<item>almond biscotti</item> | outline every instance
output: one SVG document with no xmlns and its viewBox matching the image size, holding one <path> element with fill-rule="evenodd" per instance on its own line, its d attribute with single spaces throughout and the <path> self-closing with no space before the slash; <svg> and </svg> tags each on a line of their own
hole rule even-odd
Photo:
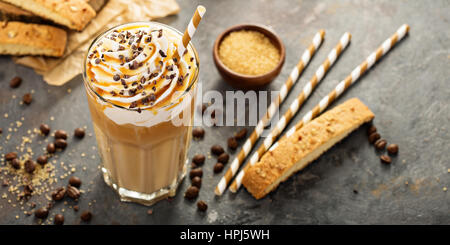
<svg viewBox="0 0 450 245">
<path fill-rule="evenodd" d="M 22 8 L 46 19 L 50 19 L 56 23 L 68 27 L 68 28 L 80 31 L 96 16 L 95 10 L 84 0 L 2 0 Z"/>
<path fill-rule="evenodd" d="M 59 28 L 46 25 L 17 22 L 8 22 L 0 21 L 0 54 L 15 55 L 41 55 L 59 57 L 63 55 L 66 46 L 67 38 L 67 34 L 65 30 Z"/>
<path fill-rule="evenodd" d="M 260 161 L 250 167 L 243 177 L 242 183 L 246 188 L 256 199 L 260 199 L 276 188 L 283 181 L 284 181 L 293 174 L 305 167 L 334 145 L 363 124 L 373 119 L 374 115 L 367 106 L 362 103 L 359 99 L 353 98 L 326 112 L 295 132 L 294 134 L 280 141 L 277 147 L 263 156 Z"/>
</svg>

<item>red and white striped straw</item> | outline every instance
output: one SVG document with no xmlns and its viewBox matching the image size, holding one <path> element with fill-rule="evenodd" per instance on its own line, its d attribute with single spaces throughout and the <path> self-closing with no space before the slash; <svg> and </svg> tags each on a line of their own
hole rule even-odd
<svg viewBox="0 0 450 245">
<path fill-rule="evenodd" d="M 202 18 L 206 11 L 205 7 L 201 5 L 197 6 L 196 10 L 187 27 L 182 37 L 181 43 L 179 44 L 177 48 L 179 57 L 183 57 L 185 51 L 189 43 L 194 35 L 197 28 Z"/>
<path fill-rule="evenodd" d="M 294 67 L 287 80 L 280 89 L 280 92 L 277 97 L 270 105 L 265 115 L 261 119 L 250 136 L 245 142 L 243 147 L 231 164 L 231 165 L 227 170 L 225 174 L 221 179 L 215 189 L 215 195 L 222 195 L 233 176 L 234 176 L 244 160 L 250 152 L 263 131 L 265 125 L 272 119 L 280 105 L 284 100 L 292 87 L 294 85 L 316 51 L 320 46 L 324 38 L 325 32 L 324 30 L 320 30 L 314 37 L 312 42 L 307 50 L 304 51 L 298 64 Z"/>
<path fill-rule="evenodd" d="M 342 52 L 349 44 L 351 37 L 350 33 L 347 32 L 341 37 L 339 42 L 330 53 L 311 79 L 305 86 L 298 96 L 291 104 L 289 108 L 276 125 L 276 126 L 266 138 L 263 143 L 253 155 L 245 166 L 238 174 L 235 179 L 231 184 L 229 188 L 231 192 L 236 192 L 241 185 L 242 179 L 248 168 L 258 162 L 260 158 L 270 147 L 276 139 L 282 132 L 298 111 L 327 72 L 332 66 Z"/>
<path fill-rule="evenodd" d="M 294 132 L 302 127 L 316 117 L 322 112 L 338 97 L 351 85 L 354 83 L 369 69 L 379 60 L 409 32 L 409 26 L 406 24 L 404 24 L 388 39 L 383 42 L 383 43 L 376 51 L 372 53 L 358 66 L 342 81 L 335 87 L 335 89 L 326 96 L 310 111 L 293 127 L 288 131 L 286 133 L 279 141 L 287 137 L 291 136 Z M 276 142 L 270 149 L 270 151 L 276 148 L 278 145 Z"/>
</svg>

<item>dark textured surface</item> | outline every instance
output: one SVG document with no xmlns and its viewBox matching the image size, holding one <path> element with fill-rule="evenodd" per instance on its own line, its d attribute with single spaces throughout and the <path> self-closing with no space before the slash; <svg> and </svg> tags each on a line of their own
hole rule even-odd
<svg viewBox="0 0 450 245">
<path fill-rule="evenodd" d="M 162 201 L 152 207 L 153 214 L 147 215 L 148 207 L 120 202 L 117 195 L 105 184 L 97 167 L 101 163 L 94 148 L 96 138 L 87 136 L 82 142 L 70 138 L 68 150 L 57 159 L 76 166 L 75 174 L 83 180 L 82 189 L 86 191 L 80 201 L 81 210 L 90 209 L 95 214 L 90 224 L 401 224 L 449 224 L 450 197 L 443 187 L 450 187 L 449 156 L 450 84 L 450 41 L 449 21 L 450 5 L 448 1 L 293 1 L 251 0 L 247 1 L 193 1 L 179 0 L 182 9 L 181 14 L 159 20 L 183 30 L 197 2 L 206 5 L 207 13 L 193 41 L 200 53 L 201 69 L 200 76 L 204 91 L 214 89 L 222 91 L 231 90 L 220 78 L 213 64 L 211 52 L 215 37 L 223 30 L 232 25 L 247 22 L 269 25 L 280 35 L 287 49 L 286 61 L 281 74 L 267 89 L 278 90 L 314 34 L 321 28 L 326 30 L 326 40 L 293 90 L 282 108 L 283 112 L 344 32 L 348 31 L 353 35 L 352 43 L 297 115 L 295 122 L 313 106 L 371 52 L 403 23 L 411 25 L 410 34 L 363 78 L 339 99 L 334 105 L 352 97 L 358 97 L 376 113 L 375 123 L 386 140 L 400 144 L 400 153 L 389 167 L 380 164 L 377 151 L 367 142 L 366 125 L 352 134 L 304 170 L 290 178 L 275 191 L 257 202 L 242 188 L 237 194 L 227 193 L 221 197 L 215 197 L 213 190 L 221 175 L 213 175 L 214 158 L 207 159 L 204 169 L 203 185 L 198 200 L 203 199 L 210 205 L 206 213 L 198 213 L 196 203 L 183 199 L 183 193 L 189 185 L 189 179 L 183 182 L 175 199 Z M 30 69 L 14 64 L 9 56 L 0 58 L 0 124 L 4 131 L 0 138 L 2 154 L 13 150 L 27 130 L 38 127 L 44 121 L 54 129 L 64 129 L 71 133 L 75 127 L 87 126 L 87 132 L 93 134 L 81 76 L 61 87 L 50 87 Z M 8 197 L 0 199 L 0 224 L 37 224 L 34 216 L 26 217 L 5 187 L 0 187 L 0 194 Z M 205 140 L 192 142 L 189 156 L 209 151 L 210 144 L 219 143 L 225 146 L 226 139 L 242 127 L 206 128 Z M 59 202 L 50 213 L 51 217 L 65 208 L 66 224 L 80 224 L 79 213 L 75 213 Z M 9 126 L 22 117 L 26 118 L 17 132 L 12 132 L 10 140 L 5 144 Z M 8 87 L 9 79 L 18 74 L 25 80 L 19 89 L 14 90 Z M 22 94 L 35 90 L 33 103 L 29 106 L 19 105 Z M 45 198 L 36 196 L 32 199 L 39 204 L 46 203 Z M 35 152 L 42 152 L 41 145 L 31 144 Z M 58 166 L 57 175 L 63 171 Z"/>
</svg>

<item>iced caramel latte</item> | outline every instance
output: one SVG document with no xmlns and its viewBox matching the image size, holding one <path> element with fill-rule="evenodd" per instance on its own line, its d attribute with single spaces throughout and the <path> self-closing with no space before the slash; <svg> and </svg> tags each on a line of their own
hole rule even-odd
<svg viewBox="0 0 450 245">
<path fill-rule="evenodd" d="M 175 195 L 176 189 L 186 172 L 186 162 L 193 116 L 198 75 L 198 60 L 195 48 L 190 43 L 181 58 L 175 54 L 183 34 L 168 26 L 153 22 L 139 22 L 118 26 L 100 35 L 93 43 L 89 49 L 84 67 L 84 82 L 96 137 L 103 165 L 102 169 L 105 182 L 117 191 L 122 201 L 133 201 L 148 205 L 166 197 Z"/>
</svg>

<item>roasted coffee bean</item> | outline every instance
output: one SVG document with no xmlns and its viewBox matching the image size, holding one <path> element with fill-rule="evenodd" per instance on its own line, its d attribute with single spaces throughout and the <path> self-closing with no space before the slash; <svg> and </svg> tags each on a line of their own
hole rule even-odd
<svg viewBox="0 0 450 245">
<path fill-rule="evenodd" d="M 56 214 L 54 218 L 54 224 L 57 225 L 63 225 L 64 223 L 64 216 L 61 214 Z"/>
<path fill-rule="evenodd" d="M 200 189 L 201 188 L 202 180 L 200 177 L 196 176 L 192 178 L 192 185 L 195 186 Z"/>
<path fill-rule="evenodd" d="M 191 179 L 193 179 L 195 176 L 202 177 L 203 173 L 202 169 L 200 168 L 194 168 L 196 169 L 192 169 L 190 172 L 190 174 L 189 174 Z"/>
<path fill-rule="evenodd" d="M 224 166 L 222 163 L 219 162 L 215 164 L 214 167 L 214 173 L 219 173 L 223 170 Z"/>
<path fill-rule="evenodd" d="M 199 189 L 195 186 L 191 186 L 186 190 L 185 194 L 185 198 L 186 198 L 190 200 L 191 200 L 197 197 L 199 192 Z"/>
<path fill-rule="evenodd" d="M 10 161 L 16 158 L 17 158 L 17 152 L 10 152 L 5 155 L 5 159 L 6 161 Z"/>
<path fill-rule="evenodd" d="M 245 128 L 239 131 L 239 132 L 235 134 L 235 139 L 237 140 L 241 140 L 245 139 L 247 133 L 247 129 Z"/>
<path fill-rule="evenodd" d="M 193 160 L 192 160 L 196 165 L 200 165 L 204 164 L 206 158 L 205 157 L 203 154 L 196 154 L 193 158 Z"/>
<path fill-rule="evenodd" d="M 60 201 L 61 200 L 65 197 L 66 193 L 66 189 L 63 187 L 61 187 L 59 188 L 52 193 L 52 199 L 56 201 Z"/>
<path fill-rule="evenodd" d="M 3 129 L 1 127 L 0 129 L 0 134 L 4 133 L 3 132 Z"/>
<path fill-rule="evenodd" d="M 372 143 L 376 142 L 379 138 L 380 140 L 380 134 L 379 134 L 375 132 L 376 133 L 372 133 L 369 137 L 369 142 Z"/>
<path fill-rule="evenodd" d="M 389 144 L 387 148 L 388 153 L 391 154 L 397 154 L 399 149 L 398 145 L 396 144 Z"/>
<path fill-rule="evenodd" d="M 79 211 L 79 207 L 80 206 L 76 205 L 74 206 L 73 207 L 74 211 L 77 212 Z"/>
<path fill-rule="evenodd" d="M 218 158 L 218 162 L 223 163 L 221 164 L 225 164 L 228 163 L 229 157 L 230 156 L 226 153 L 222 153 Z"/>
<path fill-rule="evenodd" d="M 368 134 L 369 136 L 373 133 L 376 133 L 377 132 L 377 128 L 373 125 L 372 125 L 368 128 L 367 132 L 367 136 Z"/>
<path fill-rule="evenodd" d="M 69 182 L 70 185 L 78 188 L 81 186 L 82 182 L 83 181 L 79 180 L 81 179 L 75 176 L 71 176 L 73 177 L 70 177 Z"/>
<path fill-rule="evenodd" d="M 43 155 L 42 155 L 37 158 L 37 162 L 42 165 L 46 164 L 48 161 L 48 160 L 47 156 Z"/>
<path fill-rule="evenodd" d="M 27 196 L 31 196 L 31 195 L 34 190 L 32 185 L 28 184 L 24 186 L 24 195 Z"/>
<path fill-rule="evenodd" d="M 63 149 L 64 149 L 67 147 L 67 143 L 66 140 L 62 139 L 57 139 L 55 142 L 55 144 L 56 148 Z"/>
<path fill-rule="evenodd" d="M 234 137 L 229 137 L 231 138 L 228 138 L 227 142 L 228 148 L 233 149 L 231 150 L 236 150 L 238 146 L 238 143 Z"/>
<path fill-rule="evenodd" d="M 82 139 L 85 135 L 85 129 L 81 128 L 77 128 L 74 130 L 74 134 L 77 138 Z"/>
<path fill-rule="evenodd" d="M 41 124 L 40 127 L 40 131 L 42 134 L 47 136 L 50 132 L 50 127 L 46 124 Z"/>
<path fill-rule="evenodd" d="M 12 88 L 16 88 L 20 86 L 22 81 L 22 78 L 15 76 L 17 77 L 12 78 L 10 82 L 10 87 Z"/>
<path fill-rule="evenodd" d="M 45 207 L 44 207 L 37 209 L 35 212 L 35 217 L 40 219 L 44 219 L 47 218 L 47 217 L 49 213 L 48 209 Z"/>
<path fill-rule="evenodd" d="M 25 170 L 26 172 L 31 174 L 32 173 L 34 172 L 36 168 L 36 164 L 33 160 L 29 159 L 30 160 L 26 160 L 24 166 L 25 166 Z"/>
<path fill-rule="evenodd" d="M 377 150 L 382 150 L 386 147 L 387 141 L 383 139 L 380 139 L 375 142 L 375 146 Z"/>
<path fill-rule="evenodd" d="M 27 105 L 31 104 L 32 100 L 32 96 L 31 93 L 26 93 L 23 97 L 22 99 L 23 103 Z"/>
<path fill-rule="evenodd" d="M 56 148 L 54 143 L 49 143 L 46 148 L 47 152 L 50 153 L 54 153 L 56 152 Z"/>
<path fill-rule="evenodd" d="M 208 206 L 207 205 L 204 201 L 201 200 L 197 202 L 197 204 L 198 210 L 203 212 L 207 210 Z"/>
<path fill-rule="evenodd" d="M 76 200 L 80 197 L 81 193 L 80 192 L 76 187 L 70 185 L 68 186 L 67 187 L 67 195 L 71 198 L 75 200 Z"/>
<path fill-rule="evenodd" d="M 19 159 L 16 158 L 12 160 L 11 163 L 12 167 L 15 169 L 20 169 L 21 165 L 20 167 L 20 163 Z"/>
<path fill-rule="evenodd" d="M 203 128 L 194 128 L 192 132 L 193 136 L 193 137 L 198 138 L 203 138 L 205 133 L 205 132 Z"/>
<path fill-rule="evenodd" d="M 211 152 L 215 155 L 219 156 L 220 154 L 224 153 L 224 149 L 219 145 L 213 145 L 211 148 Z"/>
<path fill-rule="evenodd" d="M 80 215 L 82 216 L 80 216 L 83 221 L 85 222 L 89 222 L 92 218 L 92 213 L 89 211 L 85 211 Z"/>
<path fill-rule="evenodd" d="M 55 133 L 54 137 L 56 138 L 54 139 L 62 139 L 66 140 L 68 137 L 67 131 L 66 133 L 64 130 L 56 130 Z"/>
<path fill-rule="evenodd" d="M 389 164 L 392 162 L 391 158 L 387 155 L 384 155 L 380 156 L 380 159 L 382 163 Z"/>
</svg>

